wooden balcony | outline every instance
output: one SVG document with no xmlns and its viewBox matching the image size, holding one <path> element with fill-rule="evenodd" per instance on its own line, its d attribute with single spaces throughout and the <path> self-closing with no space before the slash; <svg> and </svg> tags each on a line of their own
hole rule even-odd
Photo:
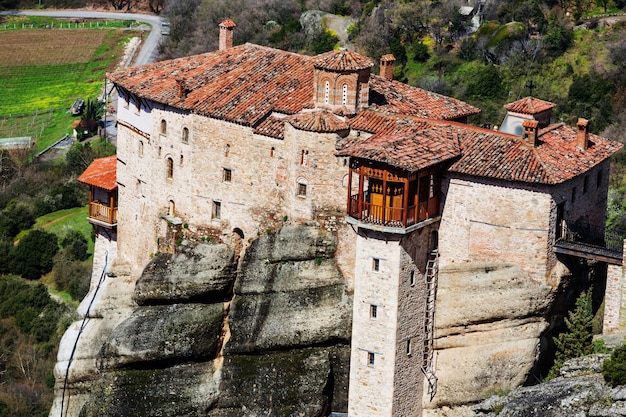
<svg viewBox="0 0 626 417">
<path fill-rule="evenodd" d="M 90 222 L 104 227 L 112 228 L 117 226 L 117 212 L 118 208 L 114 206 L 106 205 L 96 201 L 89 202 L 89 210 L 88 217 Z"/>
<path fill-rule="evenodd" d="M 362 222 L 377 225 L 388 227 L 406 228 L 434 216 L 429 215 L 428 202 L 419 203 L 418 205 L 408 206 L 405 218 L 405 209 L 401 207 L 387 207 L 363 201 L 361 209 L 359 209 L 359 195 L 352 195 L 348 215 Z"/>
</svg>

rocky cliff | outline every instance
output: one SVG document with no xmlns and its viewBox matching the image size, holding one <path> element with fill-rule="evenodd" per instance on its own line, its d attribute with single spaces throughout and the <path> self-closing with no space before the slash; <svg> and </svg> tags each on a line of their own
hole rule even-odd
<svg viewBox="0 0 626 417">
<path fill-rule="evenodd" d="M 110 294 L 126 292 L 127 308 L 123 318 L 111 320 L 111 311 L 100 307 L 102 320 L 94 316 L 92 321 L 108 322 L 84 333 L 73 362 L 63 403 L 70 415 L 93 417 L 129 415 L 144 416 L 322 416 L 331 410 L 346 411 L 352 302 L 344 292 L 345 282 L 333 260 L 337 243 L 333 235 L 315 226 L 293 226 L 262 237 L 253 242 L 239 258 L 231 247 L 220 243 L 182 243 L 176 254 L 157 254 L 137 279 L 106 278 L 115 283 L 104 287 L 94 310 L 111 301 Z M 58 398 L 62 396 L 61 372 L 57 371 L 57 400 L 51 414 L 56 416 L 60 410 Z M 70 345 L 77 331 L 64 337 L 65 349 Z M 109 287 L 115 284 L 122 288 L 111 291 Z"/>
</svg>

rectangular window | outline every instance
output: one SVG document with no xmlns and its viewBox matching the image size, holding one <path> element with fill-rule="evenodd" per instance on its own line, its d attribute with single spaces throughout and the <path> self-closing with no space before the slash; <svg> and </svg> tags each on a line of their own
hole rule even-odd
<svg viewBox="0 0 626 417">
<path fill-rule="evenodd" d="M 301 197 L 305 197 L 307 194 L 307 185 L 302 183 L 298 183 L 297 195 Z"/>
<path fill-rule="evenodd" d="M 223 182 L 227 182 L 230 183 L 232 179 L 232 170 L 230 169 L 224 168 L 223 171 L 223 179 L 222 177 Z"/>
<path fill-rule="evenodd" d="M 379 271 L 380 269 L 380 259 L 376 258 L 373 258 L 373 260 L 372 267 L 373 271 Z"/>
<path fill-rule="evenodd" d="M 375 305 L 370 305 L 370 318 L 375 319 L 377 316 L 377 306 Z"/>
<path fill-rule="evenodd" d="M 407 356 L 411 356 L 412 352 L 412 346 L 411 339 L 408 339 L 406 343 L 406 352 Z"/>
<path fill-rule="evenodd" d="M 375 360 L 375 354 L 371 352 L 368 352 L 368 365 L 370 366 L 374 366 Z"/>
<path fill-rule="evenodd" d="M 217 201 L 213 201 L 213 204 L 212 217 L 217 219 L 221 218 L 221 202 Z"/>
<path fill-rule="evenodd" d="M 415 284 L 415 271 L 411 271 L 410 274 L 409 280 L 410 286 L 414 286 Z"/>
</svg>

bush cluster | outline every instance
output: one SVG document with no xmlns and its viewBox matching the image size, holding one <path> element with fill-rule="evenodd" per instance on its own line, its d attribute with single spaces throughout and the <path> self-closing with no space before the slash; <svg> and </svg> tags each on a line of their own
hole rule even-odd
<svg viewBox="0 0 626 417">
<path fill-rule="evenodd" d="M 626 385 L 626 345 L 622 345 L 614 350 L 611 354 L 611 357 L 602 364 L 602 373 L 606 383 L 612 387 L 620 385 Z"/>
</svg>

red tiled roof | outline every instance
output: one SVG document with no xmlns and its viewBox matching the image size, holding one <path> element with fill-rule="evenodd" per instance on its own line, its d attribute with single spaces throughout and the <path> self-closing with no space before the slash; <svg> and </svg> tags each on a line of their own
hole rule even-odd
<svg viewBox="0 0 626 417">
<path fill-rule="evenodd" d="M 225 20 L 221 21 L 219 25 L 222 27 L 228 28 L 232 28 L 236 27 L 236 25 L 233 20 L 229 19 L 223 19 Z"/>
<path fill-rule="evenodd" d="M 516 101 L 511 103 L 506 104 L 504 107 L 506 110 L 518 113 L 533 115 L 550 109 L 556 106 L 554 103 L 542 100 L 529 96 Z"/>
<path fill-rule="evenodd" d="M 357 128 L 359 126 L 374 134 L 368 139 L 347 143 L 345 148 L 337 152 L 337 156 L 348 156 L 380 162 L 409 171 L 416 171 L 461 155 L 455 127 L 431 124 L 422 119 L 380 115 L 369 111 L 358 114 L 351 122 L 352 127 Z"/>
<path fill-rule="evenodd" d="M 255 127 L 271 113 L 296 114 L 304 109 L 313 107 L 313 61 L 326 55 L 327 59 L 340 53 L 346 56 L 351 56 L 362 65 L 371 65 L 369 58 L 344 51 L 321 55 L 316 58 L 252 44 L 244 44 L 229 49 L 135 67 L 120 68 L 107 77 L 117 85 L 140 97 L 203 115 Z M 478 113 L 479 109 L 459 100 L 371 75 L 370 82 L 370 98 L 376 107 L 390 112 L 446 119 L 455 119 Z M 186 94 L 181 97 L 178 79 L 183 84 Z M 365 58 L 367 63 L 360 62 Z"/>
<path fill-rule="evenodd" d="M 279 139 L 284 139 L 284 127 L 285 119 L 277 117 L 271 116 L 265 119 L 259 124 L 254 128 L 254 133 L 262 135 Z"/>
<path fill-rule="evenodd" d="M 396 60 L 395 56 L 392 54 L 386 54 L 382 56 L 381 56 L 380 60 L 382 61 L 380 62 L 395 62 Z"/>
<path fill-rule="evenodd" d="M 346 131 L 350 129 L 349 125 L 339 117 L 328 111 L 317 111 L 313 112 L 308 112 L 289 117 L 287 120 L 291 125 L 300 130 L 323 133 Z"/>
<path fill-rule="evenodd" d="M 117 189 L 116 176 L 117 157 L 114 155 L 112 156 L 95 159 L 83 173 L 78 177 L 78 181 L 83 183 L 110 191 Z"/>
<path fill-rule="evenodd" d="M 584 151 L 576 146 L 577 129 L 558 124 L 539 131 L 538 146 L 534 146 L 518 136 L 472 126 L 460 123 L 380 114 L 366 110 L 349 122 L 354 129 L 374 133 L 369 139 L 354 139 L 338 152 L 337 156 L 351 156 L 381 162 L 410 171 L 418 170 L 439 162 L 457 158 L 448 169 L 453 172 L 518 182 L 549 184 L 561 183 L 587 171 L 621 149 L 622 145 L 593 134 L 589 135 L 590 146 Z"/>
<path fill-rule="evenodd" d="M 352 51 L 342 50 L 334 50 L 319 55 L 314 58 L 314 66 L 325 70 L 341 72 L 342 71 L 356 71 L 371 68 L 373 64 L 372 60 L 367 57 Z"/>
<path fill-rule="evenodd" d="M 480 113 L 480 109 L 462 101 L 426 90 L 410 86 L 401 82 L 385 79 L 379 76 L 373 75 L 370 78 L 370 100 L 372 107 L 389 112 L 436 119 L 453 120 Z"/>
</svg>

